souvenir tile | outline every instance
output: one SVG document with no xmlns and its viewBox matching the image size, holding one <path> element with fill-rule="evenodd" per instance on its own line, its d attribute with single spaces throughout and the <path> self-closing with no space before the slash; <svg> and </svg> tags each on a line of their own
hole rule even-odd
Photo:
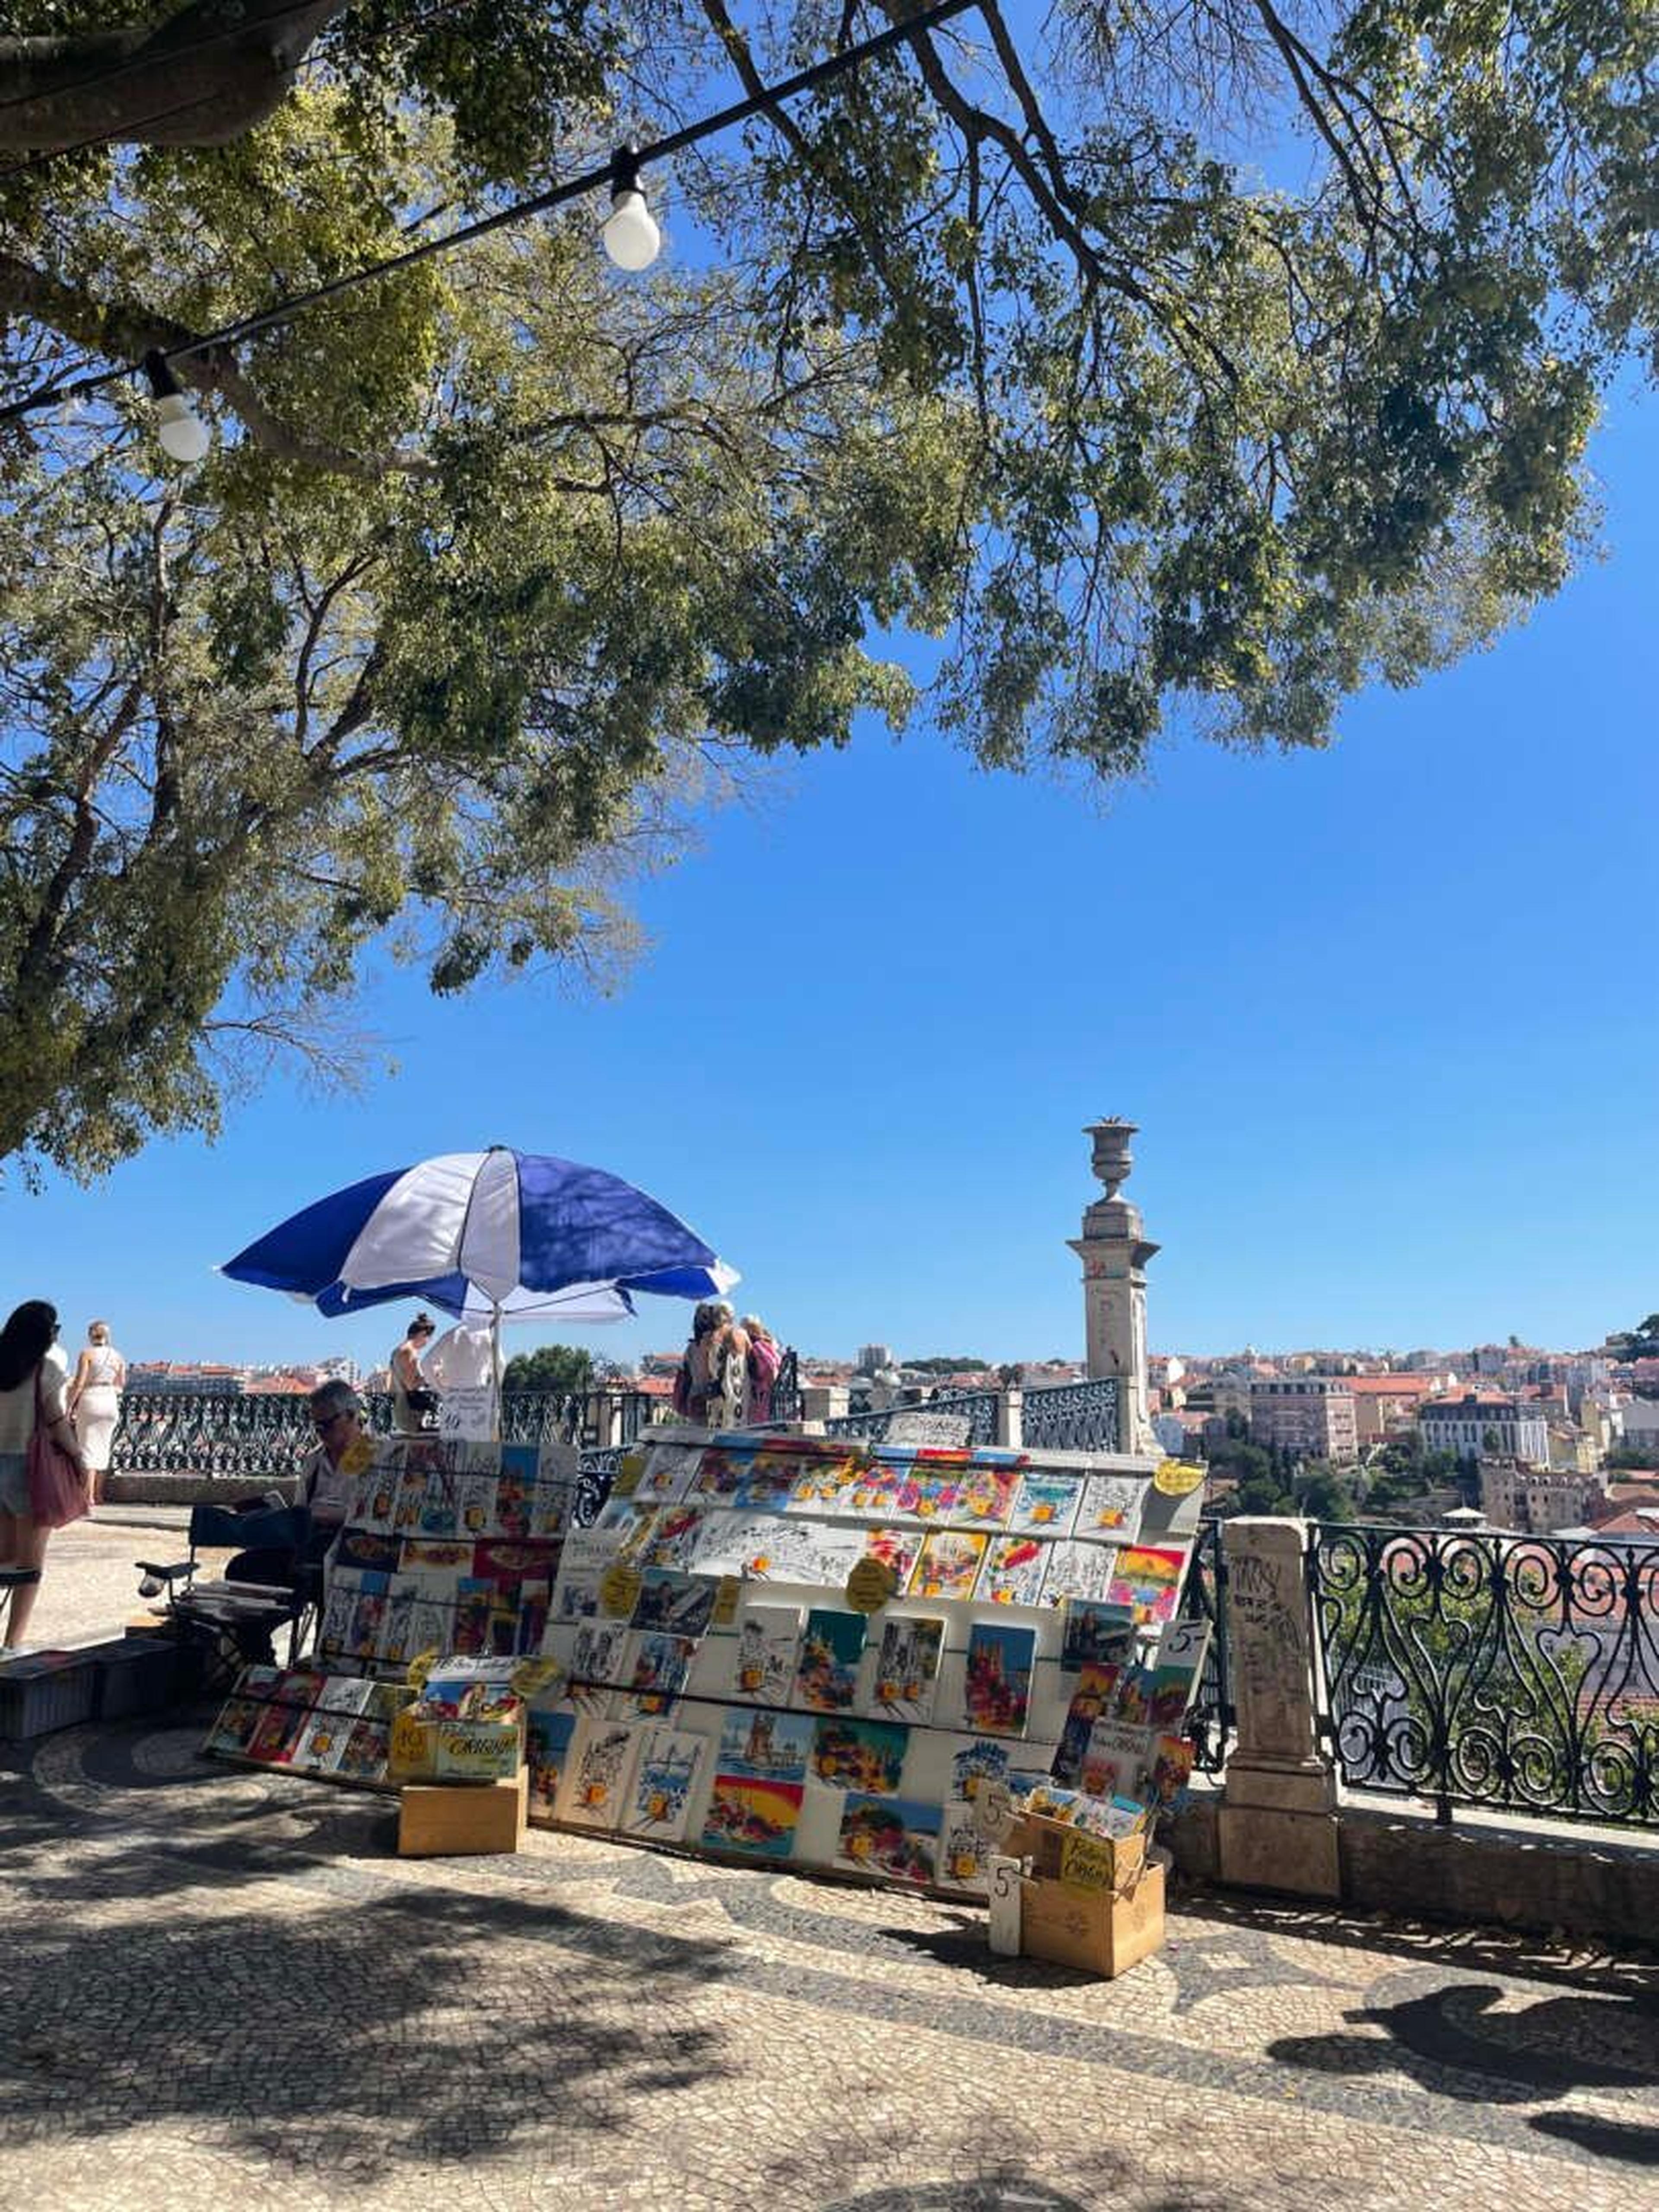
<svg viewBox="0 0 1659 2212">
<path fill-rule="evenodd" d="M 526 1761 L 528 1771 L 528 1806 L 531 1817 L 544 1820 L 553 1818 L 557 1793 L 567 1768 L 578 1717 L 574 1705 L 567 1698 L 548 1705 L 530 1705 L 526 1715 Z"/>
<path fill-rule="evenodd" d="M 1079 1476 L 1049 1475 L 1025 1472 L 1021 1476 L 1007 1522 L 1011 1533 L 1037 1533 L 1052 1539 L 1070 1536 L 1076 1514 L 1081 1486 Z"/>
<path fill-rule="evenodd" d="M 1117 1601 L 1114 1589 L 1117 1547 L 1092 1542 L 1061 1541 L 1050 1545 L 1041 1601 L 1045 1606 L 1056 1607 L 1071 1599 L 1101 1603 Z"/>
<path fill-rule="evenodd" d="M 866 1529 L 863 1538 L 865 1556 L 875 1558 L 893 1571 L 895 1593 L 903 1593 L 911 1581 L 924 1539 L 922 1530 L 914 1526 L 903 1527 L 889 1525 Z"/>
<path fill-rule="evenodd" d="M 975 1462 L 963 1472 L 953 1519 L 956 1525 L 1000 1528 L 1007 1524 L 1019 1484 L 1019 1470 L 1012 1465 L 987 1465 Z"/>
<path fill-rule="evenodd" d="M 891 1793 L 900 1787 L 909 1731 L 905 1726 L 892 1723 L 851 1718 L 840 1715 L 817 1720 L 810 1771 L 815 1778 L 827 1784 L 867 1793 Z"/>
<path fill-rule="evenodd" d="M 1139 1524 L 1142 1504 L 1147 1486 L 1145 1478 L 1125 1474 L 1106 1474 L 1089 1476 L 1085 1482 L 1074 1527 L 1074 1534 L 1082 1538 L 1098 1537 L 1119 1543 L 1133 1542 Z"/>
<path fill-rule="evenodd" d="M 646 1729 L 640 1745 L 628 1803 L 621 1825 L 623 1832 L 673 1843 L 684 1838 L 698 1771 L 709 1748 L 707 1738 L 664 1725 Z"/>
<path fill-rule="evenodd" d="M 945 1626 L 942 1619 L 898 1617 L 885 1620 L 874 1677 L 872 1704 L 883 1716 L 924 1725 L 932 1719 Z"/>
<path fill-rule="evenodd" d="M 692 1638 L 701 1637 L 709 1626 L 718 1585 L 714 1578 L 688 1574 L 673 1570 L 650 1568 L 643 1572 L 641 1595 L 634 1613 L 633 1624 L 637 1630 L 655 1630 Z"/>
<path fill-rule="evenodd" d="M 982 1533 L 936 1529 L 927 1534 L 908 1591 L 914 1597 L 965 1600 L 971 1595 L 990 1539 Z"/>
<path fill-rule="evenodd" d="M 796 1783 L 804 1780 L 814 1745 L 815 1723 L 811 1715 L 757 1711 L 727 1711 L 723 1714 L 718 1770 L 724 1775 L 746 1776 L 759 1780 Z"/>
<path fill-rule="evenodd" d="M 997 1623 L 976 1623 L 970 1628 L 964 1678 L 964 1712 L 969 1727 L 985 1733 L 1016 1735 L 1025 1732 L 1036 1637 L 1032 1629 Z"/>
<path fill-rule="evenodd" d="M 786 1702 L 793 1677 L 801 1632 L 801 1613 L 796 1607 L 750 1606 L 738 1615 L 732 1695 L 771 1705 Z"/>
<path fill-rule="evenodd" d="M 721 1773 L 715 1778 L 701 1838 L 705 1848 L 776 1860 L 788 1859 L 792 1852 L 804 1793 L 803 1785 L 761 1780 Z"/>
<path fill-rule="evenodd" d="M 1011 1762 L 1007 1745 L 982 1738 L 957 1751 L 952 1757 L 951 1774 L 951 1794 L 953 1798 L 971 1804 L 983 1786 L 991 1782 L 1007 1783 Z"/>
<path fill-rule="evenodd" d="M 866 1621 L 860 1613 L 839 1609 L 814 1607 L 808 1612 L 794 1686 L 793 1702 L 817 1712 L 843 1713 L 851 1710 L 857 1692 L 859 1667 L 866 1640 Z"/>
<path fill-rule="evenodd" d="M 1185 1549 L 1127 1547 L 1110 1553 L 1115 1568 L 1107 1595 L 1115 1601 L 1130 1604 L 1138 1622 L 1164 1622 L 1173 1618 L 1178 1603 L 1180 1585 L 1187 1559 Z"/>
<path fill-rule="evenodd" d="M 662 1711 L 684 1686 L 696 1646 L 694 1639 L 654 1632 L 635 1635 L 621 1677 L 633 1700 L 635 1711 L 641 1715 Z"/>
<path fill-rule="evenodd" d="M 913 1800 L 851 1793 L 842 1810 L 836 1863 L 862 1872 L 921 1885 L 933 1881 L 942 1816 L 941 1806 Z"/>
<path fill-rule="evenodd" d="M 991 1536 L 975 1592 L 979 1601 L 999 1604 L 1034 1606 L 1038 1602 L 1046 1569 L 1048 1547 L 1040 1538 L 1029 1534 Z"/>
<path fill-rule="evenodd" d="M 989 1857 L 996 1846 L 975 1827 L 971 1804 L 957 1800 L 946 1800 L 942 1808 L 942 1828 L 935 1879 L 939 1885 L 984 1896 L 988 1890 Z"/>
<path fill-rule="evenodd" d="M 1128 1607 L 1104 1601 L 1066 1598 L 1062 1606 L 1062 1642 L 1060 1662 L 1063 1670 L 1074 1673 L 1088 1664 L 1125 1664 L 1133 1657 L 1135 1638 L 1133 1612 Z"/>
<path fill-rule="evenodd" d="M 557 1802 L 559 1817 L 572 1825 L 599 1829 L 613 1829 L 620 1820 L 628 1801 L 627 1791 L 641 1729 L 589 1715 L 579 1716 L 569 1750 L 568 1766 Z"/>
</svg>

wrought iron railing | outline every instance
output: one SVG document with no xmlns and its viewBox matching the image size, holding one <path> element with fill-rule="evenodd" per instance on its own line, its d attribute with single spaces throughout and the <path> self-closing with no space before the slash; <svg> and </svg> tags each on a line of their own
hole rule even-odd
<svg viewBox="0 0 1659 2212">
<path fill-rule="evenodd" d="M 263 1394 L 235 1397 L 213 1392 L 125 1392 L 112 1454 L 112 1472 L 185 1474 L 233 1480 L 287 1474 L 316 1440 L 307 1400 L 301 1394 Z M 652 1419 L 655 1401 L 641 1393 L 629 1392 L 507 1393 L 502 1400 L 502 1436 L 512 1442 L 568 1442 L 589 1453 L 617 1449 L 632 1442 Z M 388 1393 L 362 1394 L 368 1427 L 377 1435 L 391 1432 L 392 1401 Z"/>
<path fill-rule="evenodd" d="M 823 1425 L 825 1434 L 858 1438 L 874 1444 L 884 1441 L 894 1416 L 907 1413 L 940 1413 L 965 1418 L 969 1425 L 966 1443 L 970 1449 L 995 1444 L 997 1438 L 999 1393 L 976 1392 L 945 1395 L 879 1409 L 860 1411 L 827 1419 Z"/>
<path fill-rule="evenodd" d="M 1432 1796 L 1443 1820 L 1458 1803 L 1575 1819 L 1659 1826 L 1659 1544 L 1322 1525 L 1310 1530 L 1308 1568 L 1323 1668 L 1328 1741 L 1342 1779 L 1357 1788 Z"/>
<path fill-rule="evenodd" d="M 1182 1615 L 1206 1620 L 1212 1626 L 1206 1656 L 1185 1724 L 1194 1744 L 1194 1769 L 1217 1778 L 1224 1768 L 1234 1717 L 1231 1695 L 1227 1626 L 1227 1566 L 1219 1520 L 1201 1519 L 1194 1540 L 1178 1610 Z"/>
<path fill-rule="evenodd" d="M 1021 1443 L 1026 1450 L 1097 1450 L 1115 1452 L 1121 1449 L 1121 1398 L 1117 1378 L 1096 1378 L 1078 1383 L 1028 1389 L 1022 1395 Z"/>
</svg>

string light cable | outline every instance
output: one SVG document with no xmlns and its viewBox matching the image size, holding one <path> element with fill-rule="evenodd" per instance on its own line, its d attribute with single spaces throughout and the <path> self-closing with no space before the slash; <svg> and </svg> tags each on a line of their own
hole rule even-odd
<svg viewBox="0 0 1659 2212">
<path fill-rule="evenodd" d="M 146 354 L 143 366 L 160 408 L 179 398 L 194 416 L 171 370 L 175 363 L 234 348 L 240 342 L 293 323 L 309 308 L 604 190 L 611 194 L 611 211 L 601 234 L 608 253 L 623 269 L 644 269 L 655 257 L 660 236 L 640 184 L 641 171 L 806 92 L 817 89 L 975 7 L 979 0 L 937 0 L 910 17 L 646 144 L 631 140 L 600 165 L 380 261 L 295 294 L 197 337 Z M 15 422 L 33 412 L 78 401 L 132 375 L 133 364 L 125 363 L 69 380 L 48 384 L 0 408 L 0 423 Z"/>
</svg>

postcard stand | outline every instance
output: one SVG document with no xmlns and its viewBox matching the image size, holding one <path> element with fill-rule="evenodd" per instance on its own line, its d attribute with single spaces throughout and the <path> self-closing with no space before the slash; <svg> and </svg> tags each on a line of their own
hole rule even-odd
<svg viewBox="0 0 1659 2212">
<path fill-rule="evenodd" d="M 842 1439 L 665 1431 L 630 1455 L 594 1530 L 570 1527 L 574 1468 L 524 1447 L 419 1443 L 385 1456 L 366 1477 L 331 1566 L 320 1658 L 325 1668 L 396 1684 L 421 1650 L 544 1654 L 561 1670 L 556 1692 L 529 1698 L 527 1810 L 531 1822 L 696 1852 L 983 1897 L 994 1843 L 975 1807 L 988 1784 L 1024 1787 L 1048 1776 L 1093 1633 L 1131 1622 L 1146 1652 L 1174 1613 L 1196 1522 L 1197 1492 L 1154 1458 L 866 1447 Z M 238 1750 L 222 1724 L 217 1748 Z"/>
</svg>

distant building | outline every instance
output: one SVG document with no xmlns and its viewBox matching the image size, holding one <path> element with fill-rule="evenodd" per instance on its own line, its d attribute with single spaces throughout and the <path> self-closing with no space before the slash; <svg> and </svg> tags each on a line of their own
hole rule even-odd
<svg viewBox="0 0 1659 2212">
<path fill-rule="evenodd" d="M 1349 1378 L 1322 1376 L 1287 1376 L 1252 1382 L 1249 1400 L 1251 1441 L 1270 1448 L 1286 1449 L 1303 1456 L 1338 1462 L 1351 1461 L 1358 1455 L 1355 1399 Z"/>
<path fill-rule="evenodd" d="M 243 1395 L 246 1382 L 243 1370 L 222 1365 L 160 1362 L 129 1367 L 127 1386 L 129 1392 L 207 1395 L 220 1396 Z"/>
<path fill-rule="evenodd" d="M 1480 1468 L 1481 1505 L 1486 1519 L 1494 1527 L 1532 1534 L 1547 1534 L 1584 1522 L 1604 1501 L 1603 1486 L 1598 1475 L 1567 1469 L 1552 1469 L 1528 1465 L 1511 1458 L 1482 1457 Z"/>
<path fill-rule="evenodd" d="M 896 1369 L 898 1363 L 891 1347 L 884 1345 L 874 1344 L 862 1346 L 858 1352 L 856 1365 L 860 1373 L 873 1376 L 884 1370 Z"/>
<path fill-rule="evenodd" d="M 1480 1458 L 1483 1455 L 1518 1461 L 1529 1465 L 1548 1467 L 1550 1454 L 1548 1422 L 1542 1408 L 1536 1404 L 1509 1399 L 1483 1398 L 1469 1393 L 1459 1400 L 1425 1401 L 1419 1410 L 1418 1423 L 1425 1452 L 1449 1451 L 1461 1458 Z"/>
<path fill-rule="evenodd" d="M 1411 1426 L 1419 1407 L 1433 1386 L 1432 1377 L 1418 1374 L 1389 1373 L 1374 1375 L 1358 1375 L 1344 1378 L 1354 1398 L 1357 1441 L 1362 1448 Z"/>
<path fill-rule="evenodd" d="M 1628 1445 L 1653 1450 L 1655 1465 L 1659 1465 L 1659 1400 L 1630 1398 L 1621 1406 L 1623 1441 Z"/>
</svg>

